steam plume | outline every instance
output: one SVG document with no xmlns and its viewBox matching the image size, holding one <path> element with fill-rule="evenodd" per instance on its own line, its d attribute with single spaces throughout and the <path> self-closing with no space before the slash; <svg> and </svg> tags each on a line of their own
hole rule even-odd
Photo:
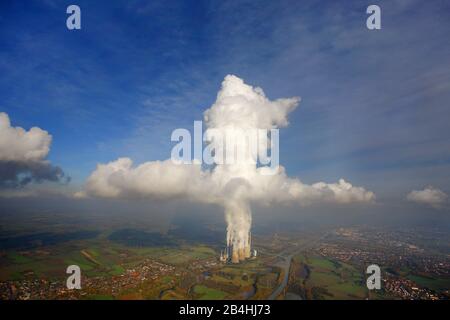
<svg viewBox="0 0 450 320">
<path fill-rule="evenodd" d="M 171 160 L 147 162 L 134 168 L 129 158 L 122 158 L 107 164 L 99 164 L 87 181 L 84 191 L 77 193 L 78 197 L 88 196 L 111 197 L 185 197 L 195 202 L 214 203 L 223 206 L 227 225 L 227 245 L 231 245 L 239 260 L 245 259 L 249 233 L 252 221 L 251 203 L 296 202 L 302 206 L 315 202 L 332 202 L 345 203 L 374 201 L 375 195 L 361 187 L 355 187 L 341 178 L 338 183 L 329 184 L 321 182 L 310 185 L 302 183 L 299 179 L 287 177 L 282 166 L 274 168 L 262 167 L 250 161 L 251 155 L 247 155 L 231 164 L 226 164 L 216 161 L 210 170 L 202 170 L 201 165 L 196 163 L 189 165 L 176 165 Z M 206 134 L 210 144 L 214 144 L 214 135 L 209 134 L 214 130 L 227 137 L 233 137 L 238 147 L 247 143 L 240 135 L 242 130 L 257 129 L 270 129 L 288 126 L 287 116 L 298 106 L 300 99 L 296 97 L 271 101 L 265 95 L 261 88 L 255 88 L 244 83 L 242 79 L 229 74 L 224 80 L 215 102 L 203 115 L 207 128 Z M 216 151 L 216 155 L 222 152 L 224 157 L 233 152 L 227 143 Z M 269 137 L 264 141 L 259 141 L 261 149 L 267 148 Z"/>
</svg>

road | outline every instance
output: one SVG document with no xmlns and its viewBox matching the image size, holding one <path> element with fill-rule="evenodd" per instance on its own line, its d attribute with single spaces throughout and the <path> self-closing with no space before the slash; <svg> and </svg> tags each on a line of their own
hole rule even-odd
<svg viewBox="0 0 450 320">
<path fill-rule="evenodd" d="M 294 254 L 292 254 L 287 257 L 284 257 L 284 266 L 282 267 L 284 271 L 284 277 L 282 281 L 278 287 L 272 293 L 269 297 L 268 299 L 270 300 L 274 300 L 279 296 L 286 286 L 288 282 L 289 277 L 289 273 L 292 260 Z"/>
</svg>

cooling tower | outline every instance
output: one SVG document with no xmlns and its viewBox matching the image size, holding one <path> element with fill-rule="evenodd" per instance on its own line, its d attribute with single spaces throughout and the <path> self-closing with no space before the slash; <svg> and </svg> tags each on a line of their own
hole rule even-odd
<svg viewBox="0 0 450 320">
<path fill-rule="evenodd" d="M 245 258 L 250 258 L 251 256 L 251 249 L 249 245 L 247 245 L 244 250 Z"/>
<path fill-rule="evenodd" d="M 232 263 L 239 263 L 239 257 L 238 250 L 232 250 L 232 260 L 231 258 Z"/>
<path fill-rule="evenodd" d="M 239 260 L 245 260 L 246 257 L 245 253 L 245 249 L 243 248 L 239 248 L 238 250 Z"/>
<path fill-rule="evenodd" d="M 249 232 L 247 243 L 244 249 L 245 258 L 250 258 L 251 256 L 251 232 Z"/>
</svg>

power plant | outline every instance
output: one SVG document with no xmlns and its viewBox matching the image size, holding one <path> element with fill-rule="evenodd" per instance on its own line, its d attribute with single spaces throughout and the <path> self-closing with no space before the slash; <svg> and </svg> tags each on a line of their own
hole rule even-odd
<svg viewBox="0 0 450 320">
<path fill-rule="evenodd" d="M 237 246 L 232 243 L 228 243 L 225 249 L 221 251 L 220 257 L 220 261 L 226 263 L 239 263 L 239 262 L 249 258 L 255 258 L 257 254 L 257 251 L 251 249 L 251 232 L 249 232 L 248 239 L 245 244 L 240 244 Z"/>
</svg>

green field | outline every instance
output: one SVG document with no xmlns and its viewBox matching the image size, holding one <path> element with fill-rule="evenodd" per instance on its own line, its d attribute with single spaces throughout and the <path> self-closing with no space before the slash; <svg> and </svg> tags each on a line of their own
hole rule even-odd
<svg viewBox="0 0 450 320">
<path fill-rule="evenodd" d="M 196 285 L 194 288 L 194 292 L 199 295 L 199 299 L 202 300 L 219 300 L 224 299 L 227 294 L 225 292 L 215 289 L 211 288 L 201 285 Z"/>
<path fill-rule="evenodd" d="M 216 256 L 215 250 L 201 245 L 176 247 L 130 247 L 110 241 L 103 237 L 89 240 L 67 242 L 58 245 L 24 251 L 8 250 L 0 259 L 0 281 L 24 279 L 26 275 L 34 274 L 36 276 L 51 279 L 60 279 L 66 277 L 66 268 L 70 265 L 78 265 L 85 276 L 101 276 L 107 274 L 114 276 L 123 274 L 127 268 L 133 268 L 147 258 L 153 259 L 171 265 L 179 266 L 195 260 L 207 259 Z"/>
<path fill-rule="evenodd" d="M 87 296 L 87 300 L 115 300 L 113 299 L 115 298 L 110 295 L 94 294 Z"/>
<path fill-rule="evenodd" d="M 302 255 L 297 255 L 294 260 L 296 264 L 306 265 L 309 270 L 309 274 L 306 279 L 299 279 L 297 280 L 305 290 L 308 299 L 365 299 L 367 294 L 367 289 L 364 284 L 363 274 L 351 265 L 339 262 L 317 255 L 308 256 Z"/>
<path fill-rule="evenodd" d="M 167 264 L 176 265 L 180 265 L 188 262 L 194 260 L 200 260 L 210 258 L 216 256 L 215 250 L 204 246 L 184 246 L 182 247 L 171 248 L 167 247 L 148 247 L 126 248 L 131 252 L 139 256 L 144 257 L 149 257 L 160 261 Z"/>
<path fill-rule="evenodd" d="M 28 257 L 22 255 L 17 252 L 15 252 L 13 251 L 8 254 L 7 258 L 11 260 L 13 263 L 18 264 L 24 264 L 31 263 L 33 260 Z"/>
<path fill-rule="evenodd" d="M 430 278 L 425 276 L 413 275 L 409 275 L 408 278 L 416 283 L 420 286 L 428 288 L 435 291 L 442 291 L 449 290 L 450 288 L 450 279 L 436 278 Z"/>
</svg>

